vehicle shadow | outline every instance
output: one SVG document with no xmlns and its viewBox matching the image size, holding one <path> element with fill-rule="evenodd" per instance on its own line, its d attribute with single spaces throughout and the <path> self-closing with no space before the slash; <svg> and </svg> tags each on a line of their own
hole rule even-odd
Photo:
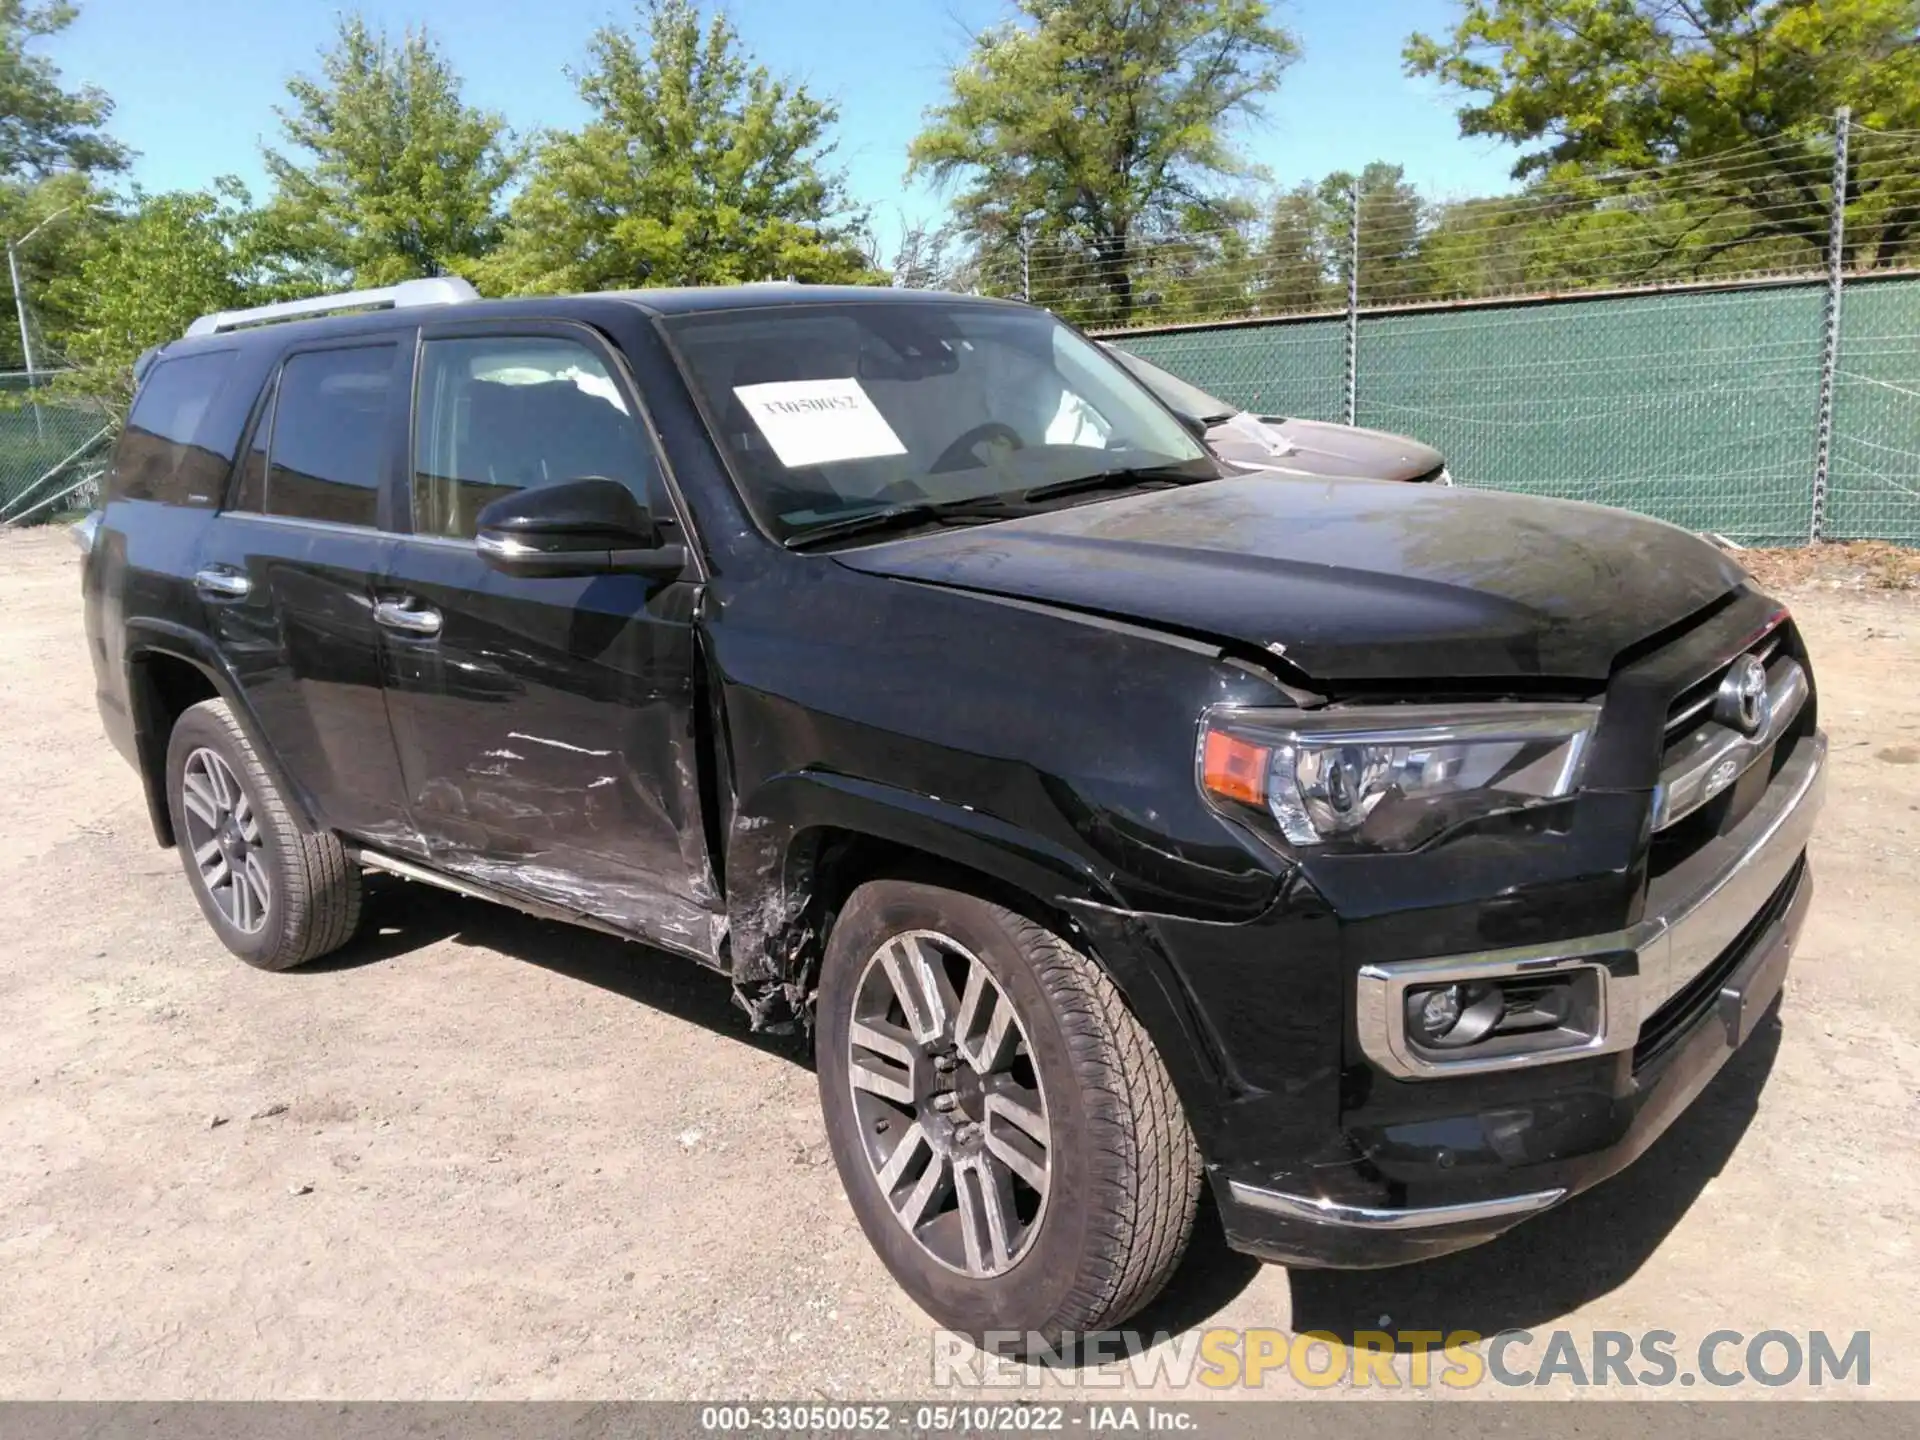
<svg viewBox="0 0 1920 1440">
<path fill-rule="evenodd" d="M 1777 1003 L 1750 1039 L 1651 1149 L 1619 1176 L 1485 1245 L 1430 1261 L 1375 1271 L 1289 1270 L 1292 1331 L 1326 1331 L 1347 1344 L 1361 1331 L 1472 1330 L 1485 1335 L 1552 1322 L 1624 1284 L 1643 1266 L 1734 1152 L 1754 1116 L 1781 1042 Z M 347 947 L 293 974 L 323 973 L 388 961 L 442 940 L 490 949 L 602 989 L 811 1070 L 812 1050 L 805 1037 L 752 1031 L 725 978 L 682 956 L 392 877 L 369 875 L 362 930 Z M 1143 1338 L 1203 1326 L 1242 1293 L 1262 1270 L 1260 1262 L 1229 1249 L 1211 1192 L 1204 1192 L 1192 1243 L 1173 1279 L 1152 1305 L 1128 1322 L 1127 1330 Z"/>
<path fill-rule="evenodd" d="M 1141 1312 L 1125 1323 L 1125 1328 L 1145 1341 L 1160 1332 L 1177 1334 L 1206 1324 L 1248 1287 L 1264 1268 L 1259 1260 L 1230 1249 L 1211 1189 L 1204 1187 L 1189 1248 L 1165 1289 Z M 1120 1352 L 1110 1347 L 1109 1355 Z"/>
<path fill-rule="evenodd" d="M 607 991 L 811 1070 L 812 1050 L 803 1036 L 751 1031 L 746 1013 L 734 1003 L 728 980 L 691 959 L 573 925 L 540 919 L 516 910 L 391 876 L 368 874 L 361 930 L 347 946 L 292 973 L 326 973 L 389 961 L 442 940 L 489 949 Z"/>
<path fill-rule="evenodd" d="M 1623 1173 L 1483 1246 L 1417 1264 L 1372 1271 L 1293 1270 L 1289 1272 L 1293 1331 L 1326 1331 L 1351 1345 L 1356 1331 L 1475 1331 L 1482 1335 L 1550 1323 L 1624 1284 L 1643 1266 L 1730 1158 L 1757 1111 L 1759 1097 L 1777 1057 L 1782 1033 L 1777 1004 L 1746 1043 L 1654 1145 Z"/>
</svg>

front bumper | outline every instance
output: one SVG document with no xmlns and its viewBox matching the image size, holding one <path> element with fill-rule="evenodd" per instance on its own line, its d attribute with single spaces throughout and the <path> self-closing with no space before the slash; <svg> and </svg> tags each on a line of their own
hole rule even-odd
<svg viewBox="0 0 1920 1440">
<path fill-rule="evenodd" d="M 1805 851 L 1824 793 L 1826 740 L 1818 732 L 1804 737 L 1742 823 L 1649 886 L 1646 918 L 1626 930 L 1572 941 L 1364 967 L 1355 1011 L 1360 1045 L 1387 1084 L 1463 1093 L 1461 1113 L 1436 1113 L 1430 1103 L 1409 1119 L 1348 1126 L 1346 1155 L 1314 1166 L 1311 1185 L 1271 1183 L 1257 1171 L 1217 1175 L 1215 1188 L 1234 1247 L 1283 1263 L 1363 1268 L 1427 1258 L 1480 1243 L 1620 1171 L 1655 1141 L 1753 1031 L 1777 997 L 1813 892 Z M 1408 979 L 1493 977 L 1578 966 L 1596 968 L 1603 978 L 1605 1020 L 1591 1042 L 1542 1062 L 1509 1059 L 1447 1071 L 1443 1079 L 1397 1039 L 1391 1022 Z"/>
</svg>

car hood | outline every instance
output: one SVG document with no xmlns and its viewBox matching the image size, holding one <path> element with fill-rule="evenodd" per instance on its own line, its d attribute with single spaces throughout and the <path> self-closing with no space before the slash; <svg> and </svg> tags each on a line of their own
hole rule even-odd
<svg viewBox="0 0 1920 1440">
<path fill-rule="evenodd" d="M 1603 507 L 1494 492 L 1349 479 L 1307 480 L 1282 485 L 1253 475 L 1139 494 L 966 529 L 953 529 L 836 553 L 838 563 L 867 573 L 1050 603 L 1152 624 L 1278 653 L 1309 676 L 1325 681 L 1525 677 L 1601 682 L 1622 650 L 1698 611 L 1745 582 L 1743 573 L 1711 545 L 1674 526 Z"/>
<path fill-rule="evenodd" d="M 1409 481 L 1429 478 L 1442 466 L 1444 457 L 1435 448 L 1407 437 L 1369 429 L 1315 421 L 1264 416 L 1240 415 L 1208 427 L 1207 444 L 1224 459 L 1287 473 Z M 1262 430 L 1285 446 L 1277 450 L 1261 443 Z"/>
</svg>

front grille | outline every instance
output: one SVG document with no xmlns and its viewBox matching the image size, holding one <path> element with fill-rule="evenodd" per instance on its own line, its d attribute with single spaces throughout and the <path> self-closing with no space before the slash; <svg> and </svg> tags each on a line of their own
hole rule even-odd
<svg viewBox="0 0 1920 1440">
<path fill-rule="evenodd" d="M 1786 911 L 1807 863 L 1803 854 L 1762 907 L 1723 952 L 1643 1023 L 1631 1057 L 1635 1072 L 1664 1054 L 1714 1005 L 1723 985 L 1750 953 L 1759 939 Z"/>
<path fill-rule="evenodd" d="M 1735 829 L 1760 800 L 1772 778 L 1815 724 L 1814 705 L 1809 695 L 1791 724 L 1730 783 L 1724 783 L 1711 797 L 1668 819 L 1653 835 L 1649 859 L 1649 879 L 1656 881 L 1695 854 L 1700 848 Z M 1766 670 L 1770 689 L 1784 683 L 1787 671 L 1796 666 L 1805 672 L 1805 662 L 1792 624 L 1784 618 L 1679 690 L 1667 707 L 1660 768 L 1663 775 L 1675 766 L 1697 765 L 1701 753 L 1733 734 L 1712 717 L 1718 690 L 1731 668 L 1748 654 L 1759 658 Z"/>
<path fill-rule="evenodd" d="M 1675 699 L 1668 710 L 1664 739 L 1664 756 L 1671 756 L 1680 744 L 1712 721 L 1711 711 L 1720 686 L 1733 664 L 1748 654 L 1756 655 L 1772 670 L 1772 662 L 1780 655 L 1785 637 L 1784 627 L 1776 627 L 1753 646 L 1727 659 L 1706 676 L 1685 688 Z"/>
</svg>

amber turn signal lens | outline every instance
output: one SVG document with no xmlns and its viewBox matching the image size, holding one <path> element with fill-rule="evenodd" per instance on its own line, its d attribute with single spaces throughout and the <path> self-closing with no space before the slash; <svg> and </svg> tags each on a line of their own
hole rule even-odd
<svg viewBox="0 0 1920 1440">
<path fill-rule="evenodd" d="M 1219 731 L 1208 731 L 1205 737 L 1202 759 L 1203 782 L 1208 791 L 1219 797 L 1255 806 L 1266 804 L 1266 780 L 1271 754 L 1268 748 Z"/>
</svg>

